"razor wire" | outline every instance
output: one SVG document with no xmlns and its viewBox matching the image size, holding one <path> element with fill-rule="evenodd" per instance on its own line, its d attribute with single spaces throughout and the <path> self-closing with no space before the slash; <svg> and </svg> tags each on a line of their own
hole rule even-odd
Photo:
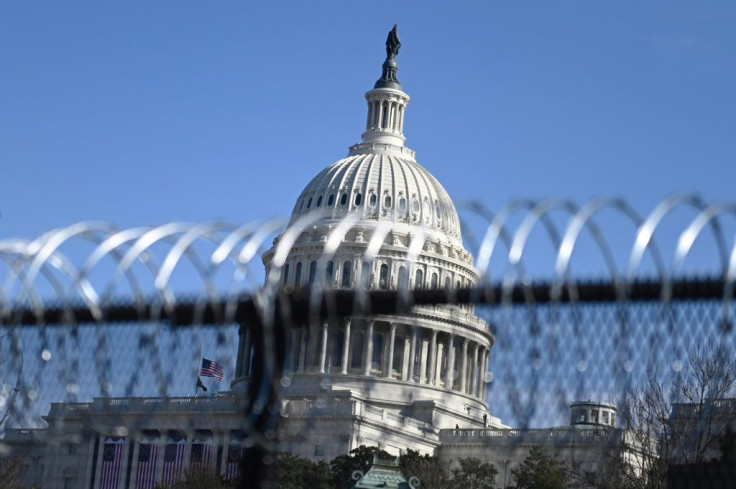
<svg viewBox="0 0 736 489">
<path fill-rule="evenodd" d="M 0 424 L 0 430 L 44 426 L 43 418 L 50 409 L 102 409 L 105 414 L 120 414 L 118 406 L 104 399 L 133 398 L 151 414 L 176 399 L 190 398 L 202 355 L 223 364 L 231 381 L 240 325 L 255 324 L 259 335 L 248 391 L 235 394 L 222 387 L 217 403 L 225 399 L 242 412 L 242 429 L 251 445 L 278 450 L 279 392 L 289 376 L 287 351 L 288 329 L 358 315 L 411 315 L 420 308 L 473 305 L 494 338 L 489 371 L 482 374 L 490 410 L 508 425 L 523 428 L 564 424 L 570 401 L 589 399 L 614 401 L 655 370 L 668 382 L 682 369 L 689 351 L 699 345 L 733 345 L 734 284 L 736 280 L 735 203 L 707 203 L 693 194 L 665 198 L 649 214 L 641 214 L 622 199 L 602 198 L 581 205 L 565 200 L 514 200 L 496 213 L 475 202 L 462 207 L 464 237 L 479 277 L 478 285 L 420 290 L 403 287 L 376 291 L 357 281 L 354 287 L 341 288 L 323 279 L 328 265 L 360 222 L 355 215 L 335 223 L 318 244 L 317 281 L 302 288 L 281 287 L 284 264 L 295 243 L 309 234 L 325 215 L 313 212 L 288 225 L 276 220 L 239 225 L 228 223 L 171 223 L 123 230 L 107 223 L 85 222 L 47 232 L 33 240 L 13 239 L 0 241 Z M 362 246 L 360 260 L 371 263 L 389 243 L 390 224 L 377 224 Z M 407 267 L 428 253 L 429 234 L 418 229 L 408 244 Z M 196 430 L 197 409 L 181 425 L 182 430 Z M 106 430 L 90 416 L 78 429 Z M 119 418 L 126 432 L 142 429 L 135 420 Z M 260 258 L 270 249 L 275 256 L 266 272 Z"/>
</svg>

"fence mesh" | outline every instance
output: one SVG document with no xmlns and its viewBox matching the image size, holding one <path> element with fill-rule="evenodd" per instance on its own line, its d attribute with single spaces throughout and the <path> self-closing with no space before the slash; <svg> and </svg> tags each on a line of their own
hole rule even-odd
<svg viewBox="0 0 736 489">
<path fill-rule="evenodd" d="M 33 440 L 56 445 L 90 439 L 88 456 L 106 462 L 104 451 L 126 437 L 155 440 L 169 448 L 184 439 L 218 448 L 205 463 L 201 450 L 187 452 L 189 459 L 233 475 L 243 449 L 279 450 L 321 428 L 320 410 L 355 409 L 335 392 L 284 404 L 280 394 L 300 372 L 315 373 L 324 389 L 348 370 L 347 360 L 329 356 L 299 360 L 308 351 L 334 351 L 328 333 L 352 320 L 355 332 L 377 318 L 376 329 L 386 338 L 397 317 L 406 329 L 406 344 L 436 353 L 435 342 L 422 327 L 422 315 L 474 325 L 492 341 L 487 371 L 466 365 L 447 353 L 442 366 L 416 355 L 416 369 L 394 364 L 395 351 L 382 344 L 376 365 L 362 363 L 367 373 L 359 387 L 368 400 L 392 375 L 445 388 L 447 400 L 457 393 L 447 391 L 448 368 L 454 391 L 483 395 L 491 414 L 508 428 L 523 430 L 568 426 L 576 414 L 569 409 L 573 401 L 599 401 L 620 407 L 650 381 L 661 386 L 667 406 L 689 403 L 682 386 L 695 356 L 733 355 L 733 285 L 736 274 L 733 205 L 707 204 L 692 195 L 669 198 L 642 217 L 623 201 L 601 199 L 580 207 L 564 201 L 514 201 L 496 214 L 475 204 L 465 209 L 464 234 L 478 273 L 477 283 L 451 281 L 411 286 L 392 276 L 383 291 L 381 268 L 372 269 L 376 284 L 360 283 L 358 264 L 345 288 L 334 267 L 348 241 L 359 242 L 358 262 L 378 263 L 392 243 L 389 230 L 378 226 L 361 238 L 350 237 L 359 224 L 355 219 L 336 224 L 322 237 L 313 233 L 320 216 L 308 216 L 286 229 L 280 221 L 240 226 L 218 223 L 200 225 L 173 223 L 156 227 L 121 230 L 105 224 L 82 223 L 47 233 L 34 240 L 0 240 L 0 431 L 4 454 L 28 453 Z M 305 270 L 301 288 L 282 287 L 292 246 L 314 241 L 313 270 Z M 433 429 L 431 423 L 410 414 L 396 414 L 366 402 L 357 415 L 383 419 L 417 432 Z M 421 254 L 437 258 L 428 234 L 416 233 L 407 244 L 404 264 L 410 268 Z M 229 388 L 240 370 L 238 346 L 248 334 L 255 338 L 245 358 L 250 374 L 237 389 Z M 224 379 L 200 375 L 203 357 L 223 367 Z M 438 337 L 482 367 L 482 359 L 452 338 Z M 278 435 L 279 419 L 302 419 L 296 432 Z M 459 426 L 439 436 L 446 443 L 464 435 Z M 618 425 L 624 428 L 630 413 L 620 409 Z M 274 258 L 265 272 L 261 257 L 271 252 Z M 732 375 L 721 368 L 711 372 L 712 379 Z M 314 331 L 301 347 L 299 331 Z M 732 382 L 719 399 L 734 397 Z M 161 413 L 176 414 L 162 427 Z M 712 404 L 714 392 L 708 391 L 701 397 Z M 135 456 L 140 458 L 145 443 L 138 443 Z"/>
</svg>

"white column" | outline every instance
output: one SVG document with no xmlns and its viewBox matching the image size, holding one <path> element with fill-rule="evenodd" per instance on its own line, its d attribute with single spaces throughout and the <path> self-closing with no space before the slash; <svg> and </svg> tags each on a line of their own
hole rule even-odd
<svg viewBox="0 0 736 489">
<path fill-rule="evenodd" d="M 447 360 L 447 364 L 445 384 L 445 388 L 452 389 L 454 382 L 454 361 L 455 357 L 454 352 L 454 335 L 450 335 L 448 343 Z"/>
<path fill-rule="evenodd" d="M 428 353 L 429 347 L 428 340 L 426 339 L 424 334 L 422 334 L 422 340 L 418 343 L 419 349 L 419 359 L 420 363 L 419 382 L 422 383 L 427 383 L 427 373 Z"/>
<path fill-rule="evenodd" d="M 373 331 L 374 321 L 368 321 L 366 332 L 366 341 L 364 371 L 364 375 L 369 375 L 370 373 L 371 361 L 373 353 Z"/>
<path fill-rule="evenodd" d="M 413 383 L 414 380 L 416 351 L 417 335 L 417 327 L 412 325 L 411 330 L 411 341 L 409 357 L 409 365 L 408 380 Z"/>
<path fill-rule="evenodd" d="M 399 111 L 399 119 L 398 132 L 402 133 L 403 131 L 403 127 L 405 110 L 405 106 L 401 104 Z"/>
<path fill-rule="evenodd" d="M 378 102 L 378 121 L 376 125 L 377 128 L 381 129 L 382 127 L 383 115 L 384 107 L 383 102 Z"/>
<path fill-rule="evenodd" d="M 389 114 L 390 114 L 388 128 L 393 131 L 396 118 L 396 103 L 394 102 L 389 102 L 390 111 Z"/>
<path fill-rule="evenodd" d="M 483 355 L 483 363 L 482 361 L 483 368 L 481 374 L 481 395 L 482 399 L 485 399 L 487 390 L 487 384 L 485 381 L 485 375 L 488 369 L 489 350 L 485 349 Z"/>
<path fill-rule="evenodd" d="M 366 130 L 369 130 L 371 126 L 372 110 L 372 103 L 368 101 L 367 121 L 366 122 Z"/>
<path fill-rule="evenodd" d="M 396 323 L 390 323 L 390 332 L 388 345 L 387 366 L 385 376 L 391 379 L 393 368 L 393 360 L 395 344 L 395 336 L 397 325 Z"/>
<path fill-rule="evenodd" d="M 351 321 L 347 319 L 345 327 L 345 331 L 343 347 L 342 363 L 342 367 L 341 374 L 347 374 L 349 357 L 350 345 L 350 339 Z"/>
<path fill-rule="evenodd" d="M 434 385 L 436 382 L 437 348 L 437 338 L 438 330 L 432 330 L 432 334 L 430 347 L 429 370 L 428 376 L 427 383 Z"/>
<path fill-rule="evenodd" d="M 468 339 L 463 339 L 462 350 L 460 380 L 460 391 L 466 394 L 467 380 L 467 371 L 468 349 Z"/>
<path fill-rule="evenodd" d="M 471 371 L 472 373 L 470 394 L 474 396 L 478 396 L 477 390 L 479 375 L 478 354 L 480 345 L 476 342 L 473 352 L 473 356 L 472 367 Z"/>
<path fill-rule="evenodd" d="M 321 339 L 320 360 L 320 373 L 325 373 L 328 338 L 328 325 L 326 321 L 323 325 Z"/>
</svg>

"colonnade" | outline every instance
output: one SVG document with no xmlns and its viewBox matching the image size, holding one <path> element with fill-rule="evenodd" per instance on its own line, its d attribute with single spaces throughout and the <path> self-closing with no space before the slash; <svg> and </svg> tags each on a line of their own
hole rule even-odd
<svg viewBox="0 0 736 489">
<path fill-rule="evenodd" d="M 385 321 L 350 319 L 337 326 L 325 324 L 292 328 L 290 338 L 290 363 L 286 368 L 297 373 L 310 373 L 372 376 L 446 388 L 484 399 L 486 394 L 485 374 L 488 368 L 490 349 L 487 342 L 481 342 L 453 333 L 432 328 L 393 321 Z M 249 376 L 251 370 L 252 348 L 251 331 L 247 328 L 241 328 L 241 351 L 238 356 L 237 370 L 244 377 Z"/>
<path fill-rule="evenodd" d="M 368 130 L 374 129 L 391 131 L 401 133 L 403 129 L 404 116 L 405 110 L 405 103 L 401 101 L 397 101 L 375 100 L 368 103 L 369 107 L 366 128 Z"/>
</svg>

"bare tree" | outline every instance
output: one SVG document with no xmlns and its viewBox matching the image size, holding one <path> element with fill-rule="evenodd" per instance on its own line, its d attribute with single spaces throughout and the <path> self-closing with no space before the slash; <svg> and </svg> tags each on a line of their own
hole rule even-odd
<svg viewBox="0 0 736 489">
<path fill-rule="evenodd" d="M 668 387 L 656 369 L 651 370 L 644 383 L 631 389 L 629 395 L 619 403 L 619 415 L 624 431 L 618 442 L 613 444 L 601 463 L 598 486 L 603 488 L 660 489 L 665 488 L 668 465 L 700 462 L 719 457 L 720 443 L 736 413 L 736 400 L 730 399 L 736 386 L 736 358 L 732 348 L 724 345 L 709 349 L 701 345 L 691 350 L 685 367 Z"/>
</svg>

